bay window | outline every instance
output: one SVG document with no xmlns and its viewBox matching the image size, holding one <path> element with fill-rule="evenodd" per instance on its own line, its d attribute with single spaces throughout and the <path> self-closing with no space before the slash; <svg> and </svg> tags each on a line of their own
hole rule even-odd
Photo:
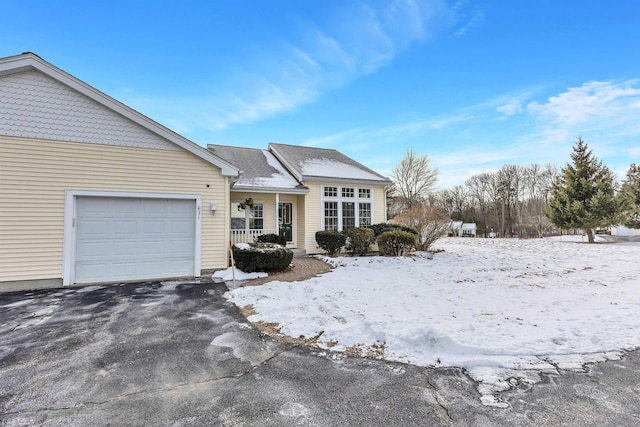
<svg viewBox="0 0 640 427">
<path fill-rule="evenodd" d="M 361 188 L 350 186 L 324 186 L 322 190 L 322 203 L 323 229 L 326 231 L 340 231 L 351 228 L 371 225 L 373 216 L 372 207 L 372 192 L 371 188 Z"/>
</svg>

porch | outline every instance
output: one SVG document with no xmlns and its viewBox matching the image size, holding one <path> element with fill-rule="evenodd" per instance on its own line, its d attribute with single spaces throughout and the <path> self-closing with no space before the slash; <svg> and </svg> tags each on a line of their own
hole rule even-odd
<svg viewBox="0 0 640 427">
<path fill-rule="evenodd" d="M 279 231 L 275 229 L 230 229 L 230 239 L 233 244 L 242 243 L 253 243 L 258 236 L 266 234 L 279 234 Z"/>
</svg>

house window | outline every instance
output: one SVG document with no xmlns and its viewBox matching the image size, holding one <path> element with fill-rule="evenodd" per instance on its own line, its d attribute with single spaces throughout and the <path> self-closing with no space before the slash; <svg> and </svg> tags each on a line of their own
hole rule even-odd
<svg viewBox="0 0 640 427">
<path fill-rule="evenodd" d="M 334 186 L 323 186 L 323 220 L 324 230 L 329 231 L 340 231 L 351 228 L 368 226 L 372 224 L 373 210 L 371 199 L 372 192 L 371 188 L 342 187 Z"/>
<path fill-rule="evenodd" d="M 359 202 L 359 223 L 361 227 L 372 225 L 371 222 L 371 203 L 365 203 L 361 202 L 360 204 Z"/>
<path fill-rule="evenodd" d="M 324 189 L 324 196 L 327 197 L 337 197 L 338 195 L 338 188 L 336 187 L 325 186 Z"/>
<path fill-rule="evenodd" d="M 264 229 L 264 209 L 262 203 L 258 203 L 255 207 L 251 208 L 248 213 L 249 221 L 249 229 L 260 230 Z"/>
<path fill-rule="evenodd" d="M 354 190 L 354 188 L 346 187 L 342 187 L 342 198 L 353 198 L 355 193 Z"/>
<path fill-rule="evenodd" d="M 239 202 L 231 202 L 231 228 L 236 230 L 247 229 L 260 230 L 264 228 L 264 205 L 261 203 L 256 203 L 255 207 L 242 209 Z"/>
<path fill-rule="evenodd" d="M 342 202 L 342 229 L 354 228 L 356 223 L 355 208 L 355 202 Z"/>
<path fill-rule="evenodd" d="M 338 231 L 338 202 L 324 202 L 324 229 L 327 231 Z"/>
</svg>

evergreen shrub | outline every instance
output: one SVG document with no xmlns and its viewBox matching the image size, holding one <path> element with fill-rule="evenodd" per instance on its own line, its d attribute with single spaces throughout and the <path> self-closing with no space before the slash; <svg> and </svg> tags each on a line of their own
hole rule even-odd
<svg viewBox="0 0 640 427">
<path fill-rule="evenodd" d="M 317 231 L 315 237 L 316 241 L 319 247 L 327 252 L 328 255 L 332 257 L 336 256 L 340 251 L 340 250 L 346 243 L 346 236 L 338 232 L 334 231 Z"/>
<path fill-rule="evenodd" d="M 373 230 L 369 228 L 352 228 L 341 231 L 347 237 L 346 244 L 346 250 L 350 252 L 354 255 L 361 255 L 367 253 L 370 249 L 371 244 L 375 241 L 375 234 Z"/>
<path fill-rule="evenodd" d="M 396 230 L 383 232 L 378 238 L 377 242 L 380 254 L 386 256 L 402 256 L 407 255 L 415 248 L 417 235 L 406 231 Z"/>
<path fill-rule="evenodd" d="M 234 245 L 232 249 L 236 267 L 246 273 L 264 271 L 281 271 L 287 268 L 290 264 L 293 258 L 293 251 L 278 244 L 256 242 L 258 243 L 242 244 Z"/>
<path fill-rule="evenodd" d="M 270 233 L 271 234 L 266 234 L 260 235 L 255 238 L 256 242 L 269 243 L 275 243 L 286 247 L 287 242 L 285 237 L 276 234 Z"/>
</svg>

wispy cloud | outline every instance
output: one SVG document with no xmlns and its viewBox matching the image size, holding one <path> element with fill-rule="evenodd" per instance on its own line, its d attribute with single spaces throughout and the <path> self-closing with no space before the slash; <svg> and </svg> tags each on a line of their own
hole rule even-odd
<svg viewBox="0 0 640 427">
<path fill-rule="evenodd" d="M 526 112 L 536 117 L 541 124 L 545 139 L 549 143 L 563 141 L 576 135 L 589 133 L 609 139 L 624 136 L 640 136 L 640 94 L 639 79 L 620 82 L 594 81 L 585 83 L 579 87 L 570 88 L 566 91 L 550 98 L 545 102 L 532 102 L 527 105 Z"/>
<path fill-rule="evenodd" d="M 440 187 L 446 188 L 454 184 L 460 184 L 471 175 L 490 170 L 496 170 L 506 163 L 522 164 L 555 162 L 564 163 L 568 158 L 571 146 L 578 135 L 582 135 L 600 158 L 604 158 L 609 166 L 616 171 L 623 171 L 634 158 L 640 157 L 640 150 L 635 143 L 640 137 L 640 79 L 620 82 L 588 82 L 574 88 L 570 88 L 544 99 L 533 101 L 545 87 L 536 87 L 502 95 L 477 104 L 461 108 L 439 117 L 421 117 L 377 127 L 350 129 L 330 135 L 307 140 L 303 144 L 336 148 L 360 158 L 370 152 L 376 152 L 366 163 L 381 172 L 387 171 L 400 160 L 405 149 L 411 147 L 430 156 L 436 166 L 440 168 Z M 376 148 L 393 146 L 394 155 L 381 156 Z"/>
<path fill-rule="evenodd" d="M 457 29 L 453 34 L 455 36 L 462 36 L 466 35 L 468 31 L 477 26 L 483 21 L 485 16 L 483 12 L 477 12 L 466 22 L 465 22 L 463 26 Z"/>
<path fill-rule="evenodd" d="M 392 0 L 374 4 L 357 0 L 341 3 L 339 10 L 330 11 L 331 16 L 322 23 L 306 21 L 304 17 L 300 17 L 301 23 L 296 39 L 269 48 L 255 63 L 241 66 L 244 70 L 227 95 L 217 94 L 205 95 L 190 99 L 150 102 L 145 106 L 157 116 L 162 116 L 162 121 L 173 126 L 176 130 L 187 133 L 194 128 L 203 128 L 209 130 L 222 130 L 234 125 L 257 121 L 275 115 L 292 111 L 304 104 L 312 102 L 324 93 L 346 85 L 364 75 L 372 73 L 388 64 L 412 44 L 425 41 L 442 26 L 440 17 L 448 13 L 446 0 Z M 131 100 L 134 105 L 145 105 L 143 100 Z"/>
</svg>

